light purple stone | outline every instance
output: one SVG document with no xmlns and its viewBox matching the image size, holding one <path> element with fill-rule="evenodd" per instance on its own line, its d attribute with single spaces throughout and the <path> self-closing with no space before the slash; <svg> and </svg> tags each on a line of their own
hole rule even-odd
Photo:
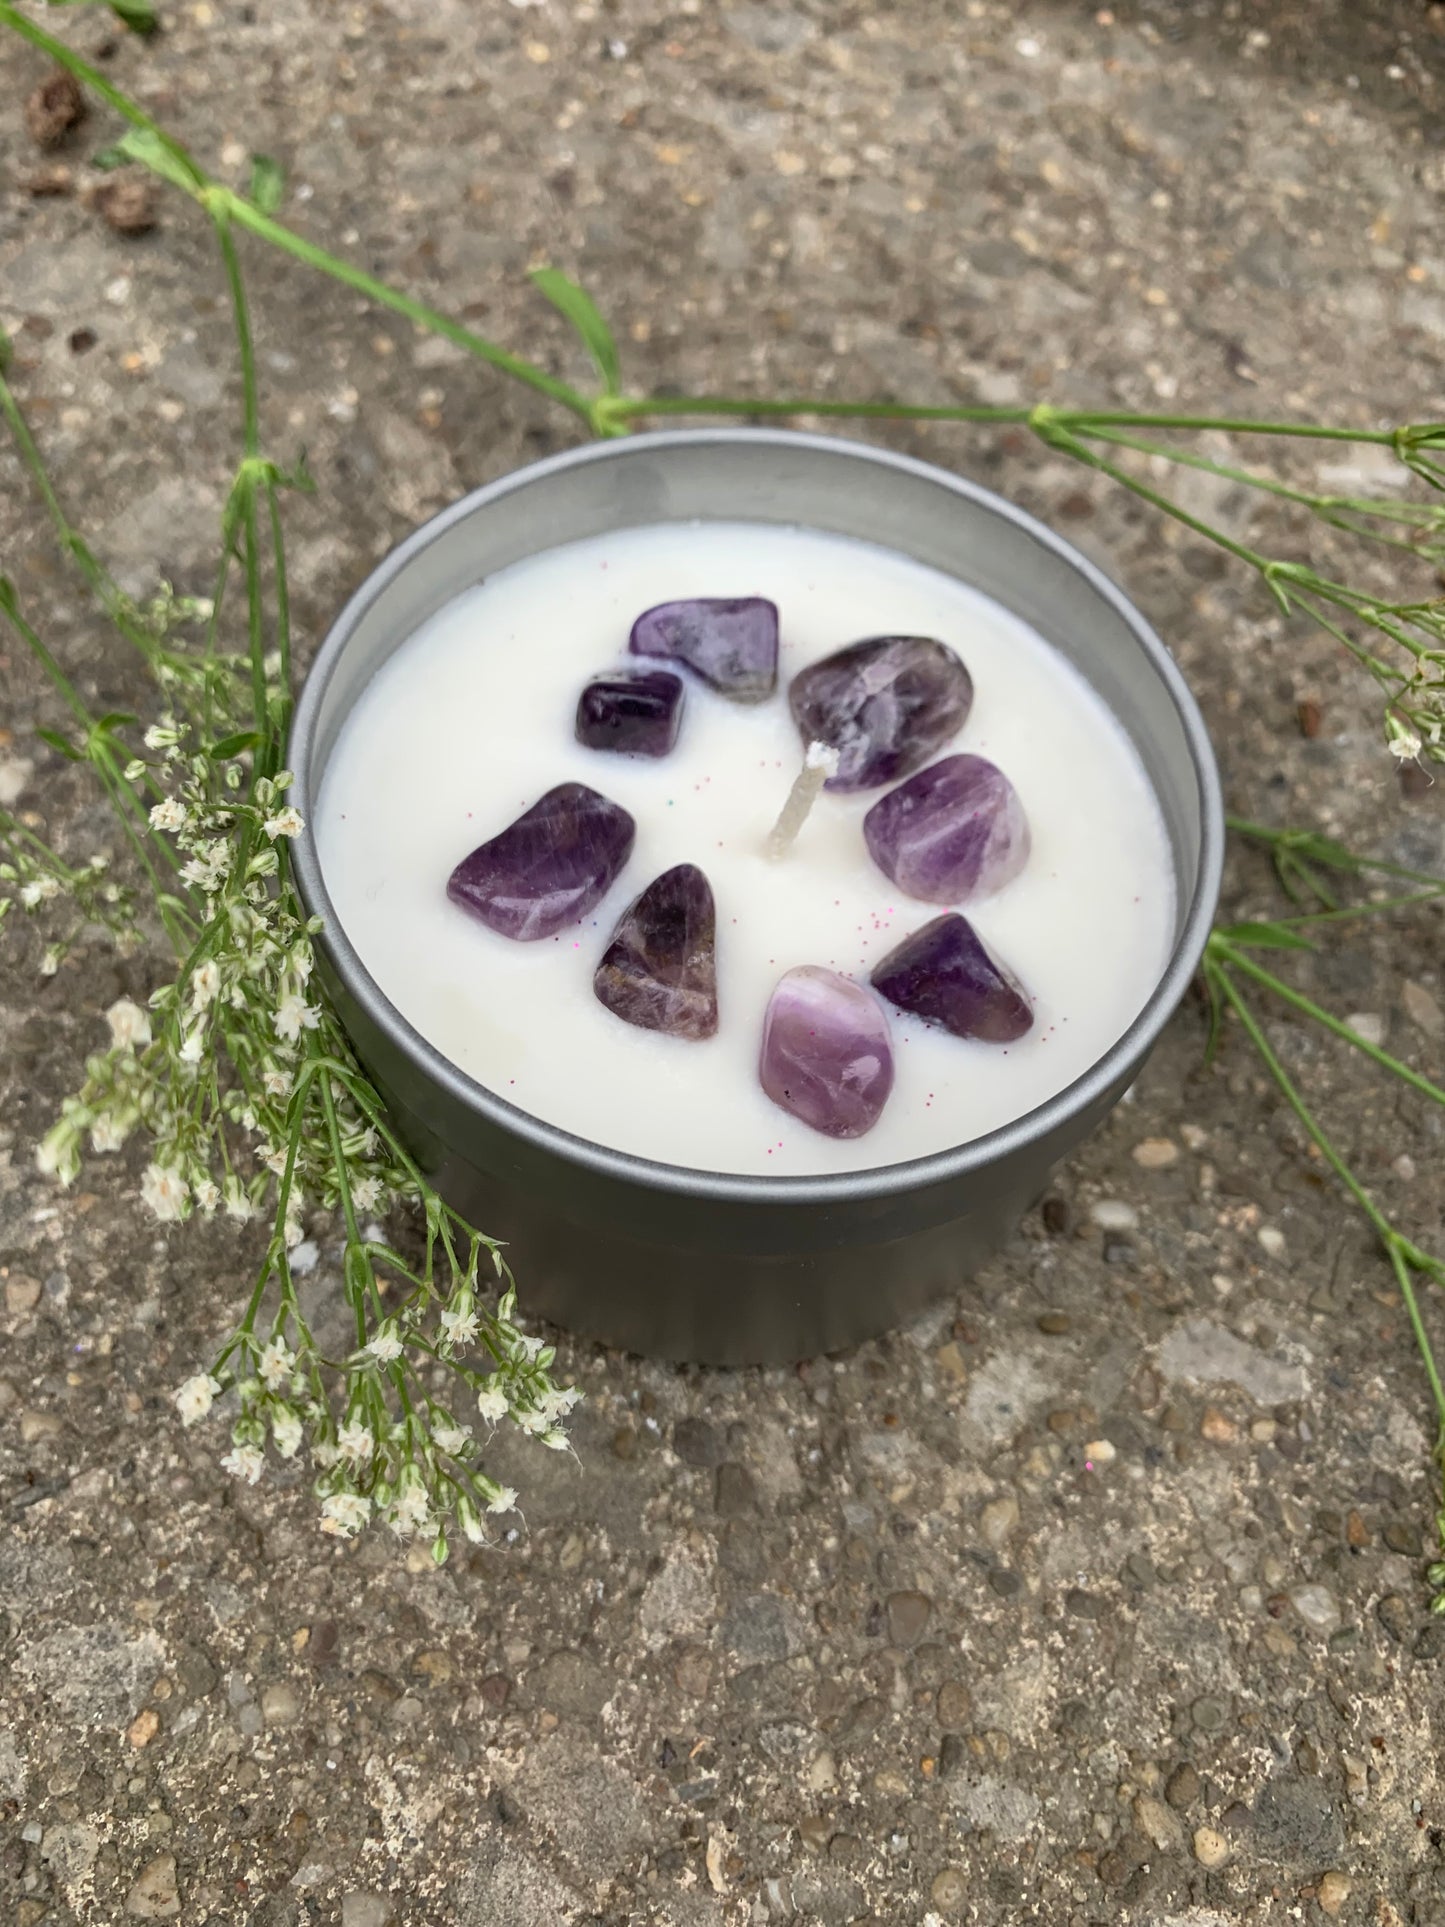
<svg viewBox="0 0 1445 1927">
<path fill-rule="evenodd" d="M 822 966 L 802 966 L 786 972 L 774 990 L 765 1015 L 760 1067 L 762 1088 L 773 1101 L 817 1131 L 835 1138 L 857 1138 L 869 1131 L 878 1120 L 894 1083 L 894 1063 L 887 1016 L 877 998 L 866 988 Z"/>
<path fill-rule="evenodd" d="M 959 754 L 930 765 L 884 796 L 865 815 L 863 829 L 868 848 L 880 868 L 905 894 L 927 901 L 956 905 L 994 892 L 1019 874 L 1028 859 L 1032 840 L 1021 802 L 1010 780 L 993 763 L 977 755 Z"/>
<path fill-rule="evenodd" d="M 927 637 L 887 636 L 858 641 L 801 670 L 789 686 L 789 704 L 805 745 L 818 741 L 839 750 L 840 766 L 825 786 L 834 792 L 874 788 L 917 770 L 958 733 L 966 720 L 974 697 L 971 676 L 956 654 L 943 643 Z"/>
<path fill-rule="evenodd" d="M 631 814 L 584 784 L 570 782 L 555 787 L 499 834 L 476 849 L 454 868 L 446 888 L 449 898 L 500 934 L 519 941 L 534 941 L 551 936 L 586 916 L 609 890 L 631 854 L 636 828 Z"/>
<path fill-rule="evenodd" d="M 889 953 L 871 972 L 871 982 L 881 995 L 898 1008 L 959 1037 L 998 1043 L 1013 1042 L 1031 1029 L 1034 1019 L 1028 995 L 1012 972 L 987 949 L 968 920 L 956 913 L 946 913 L 921 927 Z"/>
<path fill-rule="evenodd" d="M 773 695 L 777 681 L 779 623 L 777 605 L 761 597 L 683 599 L 658 605 L 641 614 L 632 627 L 629 646 L 632 654 L 680 661 L 720 693 L 738 702 L 758 703 Z"/>
</svg>

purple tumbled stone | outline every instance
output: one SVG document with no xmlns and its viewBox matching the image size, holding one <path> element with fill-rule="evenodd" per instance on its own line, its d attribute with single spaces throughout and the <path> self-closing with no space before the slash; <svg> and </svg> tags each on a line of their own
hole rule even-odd
<svg viewBox="0 0 1445 1927">
<path fill-rule="evenodd" d="M 680 661 L 722 694 L 741 703 L 762 702 L 774 692 L 777 680 L 779 622 L 776 604 L 759 597 L 681 600 L 657 605 L 638 617 L 632 628 L 629 647 L 633 654 Z"/>
<path fill-rule="evenodd" d="M 961 1037 L 1003 1044 L 1020 1038 L 1033 1026 L 1033 1012 L 1026 992 L 1007 967 L 990 953 L 965 917 L 948 912 L 921 927 L 889 953 L 871 972 L 871 983 L 885 999 L 902 1010 Z"/>
<path fill-rule="evenodd" d="M 793 679 L 789 691 L 790 708 L 806 745 L 818 741 L 839 750 L 840 766 L 825 786 L 834 792 L 873 788 L 917 770 L 961 729 L 974 700 L 972 678 L 956 654 L 943 643 L 924 637 L 880 637 L 857 642 L 806 667 Z"/>
<path fill-rule="evenodd" d="M 927 901 L 956 904 L 991 893 L 1014 878 L 1027 861 L 1032 841 L 1020 798 L 1008 778 L 989 760 L 972 754 L 959 754 L 939 761 L 909 778 L 874 804 L 863 819 L 864 836 L 872 856 L 884 873 L 908 895 Z"/>
<path fill-rule="evenodd" d="M 878 1120 L 894 1083 L 894 1063 L 887 1016 L 877 998 L 866 988 L 822 966 L 802 966 L 786 972 L 774 990 L 765 1015 L 759 1075 L 764 1090 L 775 1103 L 821 1133 L 838 1138 L 857 1138 L 869 1131 Z"/>
<path fill-rule="evenodd" d="M 711 1038 L 718 1026 L 716 975 L 716 920 L 713 893 L 704 873 L 694 865 L 684 863 L 663 873 L 649 885 L 622 916 L 594 976 L 594 993 L 605 1006 L 629 1024 L 690 1039 Z"/>
<path fill-rule="evenodd" d="M 455 867 L 446 886 L 449 898 L 502 935 L 524 942 L 545 938 L 580 920 L 600 901 L 625 865 L 636 837 L 633 816 L 584 784 L 570 782 L 555 787 L 495 837 L 480 846 Z"/>
<path fill-rule="evenodd" d="M 684 693 L 681 679 L 667 670 L 656 669 L 621 669 L 593 678 L 581 692 L 575 722 L 576 740 L 588 748 L 656 757 L 665 756 L 675 745 L 680 725 Z"/>
</svg>

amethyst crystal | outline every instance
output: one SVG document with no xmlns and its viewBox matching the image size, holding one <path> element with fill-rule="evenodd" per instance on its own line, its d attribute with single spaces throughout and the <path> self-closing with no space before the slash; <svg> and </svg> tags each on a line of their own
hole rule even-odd
<svg viewBox="0 0 1445 1927">
<path fill-rule="evenodd" d="M 595 994 L 604 1005 L 629 1024 L 690 1039 L 704 1039 L 715 1034 L 718 1022 L 714 896 L 705 874 L 693 864 L 681 864 L 657 877 L 623 914 L 593 978 Z"/>
<path fill-rule="evenodd" d="M 928 901 L 955 905 L 995 891 L 1018 874 L 1028 858 L 1031 843 L 1029 827 L 1019 798 L 1008 778 L 986 758 L 961 753 L 941 760 L 915 775 L 880 799 L 865 815 L 863 826 L 867 847 L 883 872 L 908 895 Z"/>
<path fill-rule="evenodd" d="M 1033 1027 L 1033 1012 L 1026 992 L 1006 966 L 991 954 L 968 921 L 958 913 L 947 913 L 922 926 L 887 955 L 872 971 L 871 982 L 881 995 L 898 1008 L 959 1036 L 995 1043 L 1013 1042 Z"/>
<path fill-rule="evenodd" d="M 548 937 L 583 918 L 602 898 L 625 865 L 635 840 L 635 822 L 629 813 L 585 785 L 573 782 L 558 785 L 495 837 L 479 846 L 453 870 L 446 889 L 450 899 L 504 936 L 525 942 Z"/>
<path fill-rule="evenodd" d="M 588 748 L 657 757 L 665 756 L 674 746 L 679 730 L 684 695 L 681 679 L 665 669 L 621 669 L 592 679 L 584 688 L 578 703 L 575 727 L 576 740 Z"/>
<path fill-rule="evenodd" d="M 893 1086 L 894 1062 L 886 1013 L 871 991 L 822 966 L 803 966 L 788 971 L 777 984 L 765 1013 L 759 1080 L 772 1101 L 821 1133 L 838 1138 L 860 1138 L 877 1122 Z"/>
<path fill-rule="evenodd" d="M 762 702 L 776 689 L 778 656 L 778 609 L 772 602 L 758 597 L 743 598 L 682 600 L 658 605 L 644 612 L 632 626 L 629 649 L 636 655 L 679 660 L 726 697 L 745 703 Z"/>
<path fill-rule="evenodd" d="M 840 751 L 840 767 L 826 786 L 832 791 L 850 791 L 875 787 L 918 769 L 962 728 L 973 702 L 971 675 L 953 651 L 936 640 L 919 637 L 879 637 L 852 644 L 802 670 L 789 685 L 789 704 L 806 745 L 818 740 Z"/>
</svg>

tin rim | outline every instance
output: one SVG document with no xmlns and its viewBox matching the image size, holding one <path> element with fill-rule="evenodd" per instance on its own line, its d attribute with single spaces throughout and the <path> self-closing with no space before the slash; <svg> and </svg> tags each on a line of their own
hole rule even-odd
<svg viewBox="0 0 1445 1927">
<path fill-rule="evenodd" d="M 915 458 L 844 438 L 772 429 L 720 428 L 666 431 L 589 444 L 531 463 L 469 493 L 417 529 L 386 556 L 346 603 L 311 665 L 294 713 L 289 742 L 290 794 L 306 825 L 290 847 L 295 877 L 307 913 L 325 920 L 319 939 L 344 986 L 366 1015 L 408 1059 L 465 1109 L 547 1153 L 595 1175 L 702 1200 L 810 1206 L 889 1198 L 961 1179 L 1031 1147 L 1107 1096 L 1155 1044 L 1193 978 L 1210 931 L 1222 875 L 1225 819 L 1217 767 L 1202 716 L 1181 673 L 1151 625 L 1103 571 L 1035 518 L 980 485 Z M 1172 701 L 1188 749 L 1201 813 L 1197 877 L 1178 939 L 1159 981 L 1128 1029 L 1086 1072 L 1042 1104 L 979 1138 L 905 1162 L 833 1174 L 791 1177 L 709 1171 L 652 1160 L 577 1136 L 518 1107 L 463 1072 L 413 1027 L 376 984 L 342 926 L 326 889 L 311 824 L 314 802 L 312 755 L 325 694 L 363 617 L 383 591 L 448 531 L 515 491 L 574 468 L 626 459 L 639 448 L 727 446 L 811 448 L 820 453 L 923 479 L 1011 525 L 1072 569 L 1118 616 Z"/>
</svg>

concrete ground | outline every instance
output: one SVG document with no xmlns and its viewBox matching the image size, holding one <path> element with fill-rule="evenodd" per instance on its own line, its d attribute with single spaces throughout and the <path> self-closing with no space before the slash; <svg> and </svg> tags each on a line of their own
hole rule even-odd
<svg viewBox="0 0 1445 1927">
<path fill-rule="evenodd" d="M 135 1159 L 94 1161 L 63 1198 L 33 1171 L 31 1150 L 134 968 L 92 951 L 42 983 L 28 941 L 11 939 L 4 972 L 0 1537 L 0 1915 L 20 1927 L 77 1922 L 733 1927 L 766 1923 L 1434 1923 L 1445 1921 L 1442 1622 L 1427 1617 L 1430 1404 L 1391 1277 L 1237 1035 L 1205 1072 L 1199 1009 L 1183 1009 L 1141 1083 L 999 1260 L 939 1315 L 850 1355 L 772 1372 L 678 1371 L 563 1340 L 561 1364 L 589 1393 L 574 1429 L 581 1464 L 506 1442 L 494 1467 L 523 1489 L 529 1531 L 513 1547 L 421 1572 L 389 1540 L 322 1541 L 303 1488 L 237 1489 L 167 1404 L 237 1307 L 257 1252 L 239 1233 L 159 1232 L 134 1200 Z M 286 163 L 289 220 L 497 336 L 579 376 L 578 355 L 523 279 L 543 259 L 578 273 L 615 320 L 637 386 L 1103 403 L 1382 422 L 1445 417 L 1445 169 L 1438 144 L 1445 8 L 1415 0 L 1116 0 L 1112 8 L 935 0 L 778 4 L 434 0 L 421 7 L 195 0 L 143 46 L 88 9 L 45 14 L 232 180 L 255 148 Z M 144 237 L 110 230 L 86 159 L 114 130 L 103 112 L 50 161 L 29 144 L 22 108 L 45 63 L 7 39 L 0 57 L 0 318 L 16 339 L 15 379 L 76 514 L 128 584 L 205 588 L 237 429 L 224 291 L 203 224 L 172 198 Z M 1180 654 L 1216 730 L 1233 808 L 1258 818 L 1324 824 L 1398 860 L 1445 866 L 1445 788 L 1398 784 L 1353 678 L 1311 634 L 1275 620 L 1248 578 L 1022 438 L 937 429 L 888 435 L 1036 507 L 1124 580 Z M 428 510 L 573 434 L 548 405 L 252 245 L 268 448 L 309 451 L 319 493 L 293 510 L 299 620 L 311 640 L 380 553 Z M 1440 1117 L 1284 1021 L 1273 1030 L 1377 1194 L 1414 1235 L 1441 1248 Z M 1293 974 L 1439 1077 L 1445 1066 L 1439 920 L 1347 931 Z M 16 463 L 0 451 L 0 554 L 53 643 L 106 708 L 138 694 L 55 558 Z M 59 720 L 28 664 L 5 644 L 6 782 L 79 848 L 103 822 L 27 726 Z M 1299 525 L 1226 491 L 1190 498 L 1259 546 L 1300 554 Z M 1305 448 L 1294 473 L 1385 482 L 1380 464 Z M 1236 856 L 1228 902 L 1255 913 L 1274 901 L 1263 864 Z"/>
</svg>

